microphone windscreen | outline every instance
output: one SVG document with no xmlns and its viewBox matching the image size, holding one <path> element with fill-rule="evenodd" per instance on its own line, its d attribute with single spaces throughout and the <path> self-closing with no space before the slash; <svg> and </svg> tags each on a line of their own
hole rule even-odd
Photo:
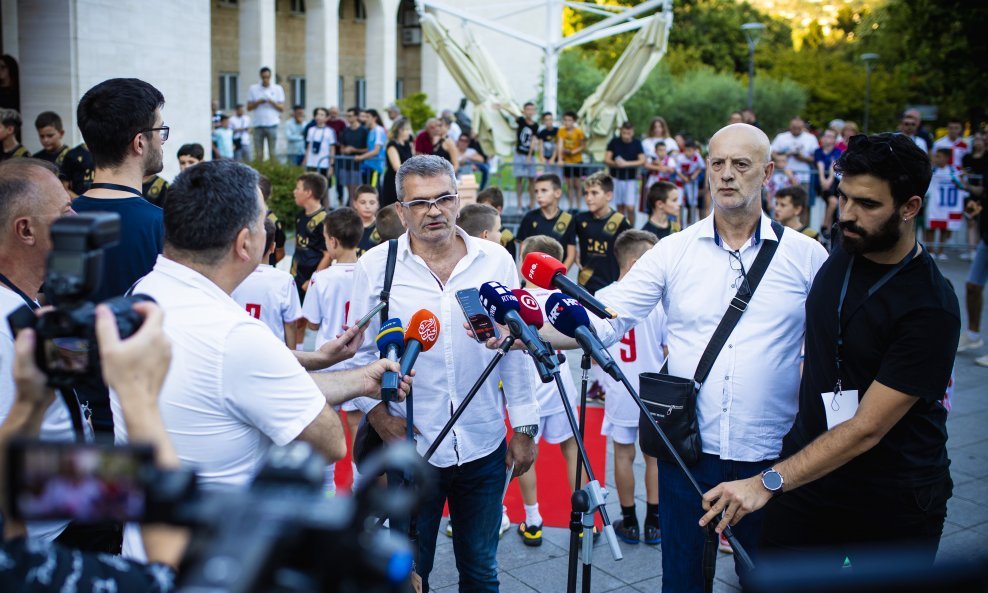
<svg viewBox="0 0 988 593">
<path fill-rule="evenodd" d="M 550 289 L 553 288 L 552 280 L 557 273 L 566 274 L 566 266 L 558 260 L 547 254 L 539 252 L 532 252 L 527 255 L 523 261 L 522 272 L 525 279 L 542 288 Z"/>
<path fill-rule="evenodd" d="M 410 319 L 408 329 L 405 334 L 405 342 L 412 340 L 416 340 L 422 344 L 422 351 L 428 351 L 436 342 L 438 338 L 440 330 L 440 324 L 438 318 L 430 311 L 423 309 L 416 312 Z"/>
<path fill-rule="evenodd" d="M 577 328 L 589 325 L 589 318 L 586 310 L 577 300 L 560 293 L 553 293 L 548 299 L 545 307 L 548 320 L 555 329 L 567 337 L 575 338 Z"/>
<path fill-rule="evenodd" d="M 397 354 L 400 357 L 404 349 L 404 330 L 400 319 L 396 318 L 390 318 L 382 326 L 376 338 L 376 343 L 378 350 L 382 353 L 386 351 L 388 347 L 393 345 L 397 347 Z"/>
<path fill-rule="evenodd" d="M 519 311 L 519 305 L 518 300 L 507 287 L 500 283 L 491 281 L 484 283 L 479 290 L 479 297 L 481 304 L 488 314 L 499 324 L 505 324 L 505 316 L 510 310 Z"/>
<path fill-rule="evenodd" d="M 540 306 L 535 298 L 527 291 L 523 289 L 513 289 L 512 292 L 518 300 L 520 307 L 519 311 L 524 322 L 537 328 L 541 328 L 544 323 L 544 317 Z"/>
</svg>

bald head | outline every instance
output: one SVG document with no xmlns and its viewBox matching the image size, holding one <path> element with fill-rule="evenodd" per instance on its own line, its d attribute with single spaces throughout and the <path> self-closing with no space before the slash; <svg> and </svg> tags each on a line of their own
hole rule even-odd
<svg viewBox="0 0 988 593">
<path fill-rule="evenodd" d="M 53 200 L 62 197 L 69 199 L 57 176 L 58 170 L 52 163 L 34 158 L 9 159 L 0 165 L 0 244 L 4 243 L 12 231 L 12 222 L 20 216 L 37 216 L 45 212 Z"/>
<path fill-rule="evenodd" d="M 754 126 L 744 123 L 735 123 L 726 126 L 717 131 L 711 138 L 709 144 L 711 155 L 718 143 L 729 142 L 733 145 L 737 145 L 749 151 L 749 156 L 762 164 L 769 162 L 771 141 L 762 130 Z"/>
</svg>

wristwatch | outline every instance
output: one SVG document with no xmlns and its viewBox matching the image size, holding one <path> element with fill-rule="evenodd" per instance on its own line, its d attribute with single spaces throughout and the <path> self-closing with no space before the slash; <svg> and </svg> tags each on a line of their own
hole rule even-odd
<svg viewBox="0 0 988 593">
<path fill-rule="evenodd" d="M 538 433 L 538 425 L 534 424 L 529 425 L 525 425 L 514 427 L 513 432 L 526 435 L 534 439 Z"/>
<path fill-rule="evenodd" d="M 773 468 L 768 468 L 762 472 L 761 476 L 762 486 L 774 495 L 779 495 L 782 491 L 784 480 L 783 476 Z"/>
</svg>

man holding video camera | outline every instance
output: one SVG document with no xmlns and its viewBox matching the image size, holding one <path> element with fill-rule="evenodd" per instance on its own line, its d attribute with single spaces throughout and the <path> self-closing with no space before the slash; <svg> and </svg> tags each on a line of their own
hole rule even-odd
<svg viewBox="0 0 988 593">
<path fill-rule="evenodd" d="M 36 159 L 12 159 L 0 165 L 0 318 L 0 421 L 7 417 L 15 400 L 15 389 L 12 373 L 14 362 L 14 337 L 6 320 L 7 315 L 26 304 L 32 308 L 38 308 L 38 295 L 44 279 L 46 260 L 51 249 L 50 226 L 56 218 L 73 213 L 70 199 L 57 176 L 57 170 L 52 164 Z M 45 408 L 41 432 L 42 439 L 58 441 L 72 441 L 77 439 L 69 410 L 60 396 Z M 68 521 L 32 522 L 29 527 L 30 536 L 49 543 L 62 535 L 68 525 Z M 77 540 L 69 533 L 61 542 L 74 547 L 83 546 L 96 550 L 100 542 Z M 90 435 L 77 435 L 80 440 Z"/>
<path fill-rule="evenodd" d="M 245 486 L 253 478 L 265 453 L 273 444 L 281 446 L 296 440 L 305 442 L 329 461 L 339 460 L 347 451 L 340 419 L 330 407 L 357 396 L 376 396 L 384 370 L 399 371 L 395 362 L 378 361 L 364 367 L 339 372 L 308 375 L 292 354 L 261 322 L 249 316 L 229 295 L 256 268 L 264 254 L 266 210 L 254 169 L 233 161 L 212 161 L 189 168 L 174 180 L 164 209 L 165 245 L 152 272 L 135 285 L 133 294 L 153 297 L 166 313 L 165 332 L 175 345 L 173 365 L 162 390 L 160 407 L 165 424 L 183 464 L 195 468 L 201 485 L 208 489 Z M 128 440 L 128 427 L 121 422 L 119 397 L 111 392 L 117 442 Z M 125 537 L 124 554 L 141 558 L 140 547 L 132 534 Z"/>
</svg>

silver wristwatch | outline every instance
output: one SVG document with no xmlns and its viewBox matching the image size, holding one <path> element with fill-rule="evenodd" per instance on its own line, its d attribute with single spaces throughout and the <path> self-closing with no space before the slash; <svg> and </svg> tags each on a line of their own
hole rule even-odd
<svg viewBox="0 0 988 593">
<path fill-rule="evenodd" d="M 536 437 L 538 433 L 538 425 L 534 424 L 529 425 L 525 425 L 514 427 L 513 432 L 526 435 L 532 438 Z"/>
</svg>

